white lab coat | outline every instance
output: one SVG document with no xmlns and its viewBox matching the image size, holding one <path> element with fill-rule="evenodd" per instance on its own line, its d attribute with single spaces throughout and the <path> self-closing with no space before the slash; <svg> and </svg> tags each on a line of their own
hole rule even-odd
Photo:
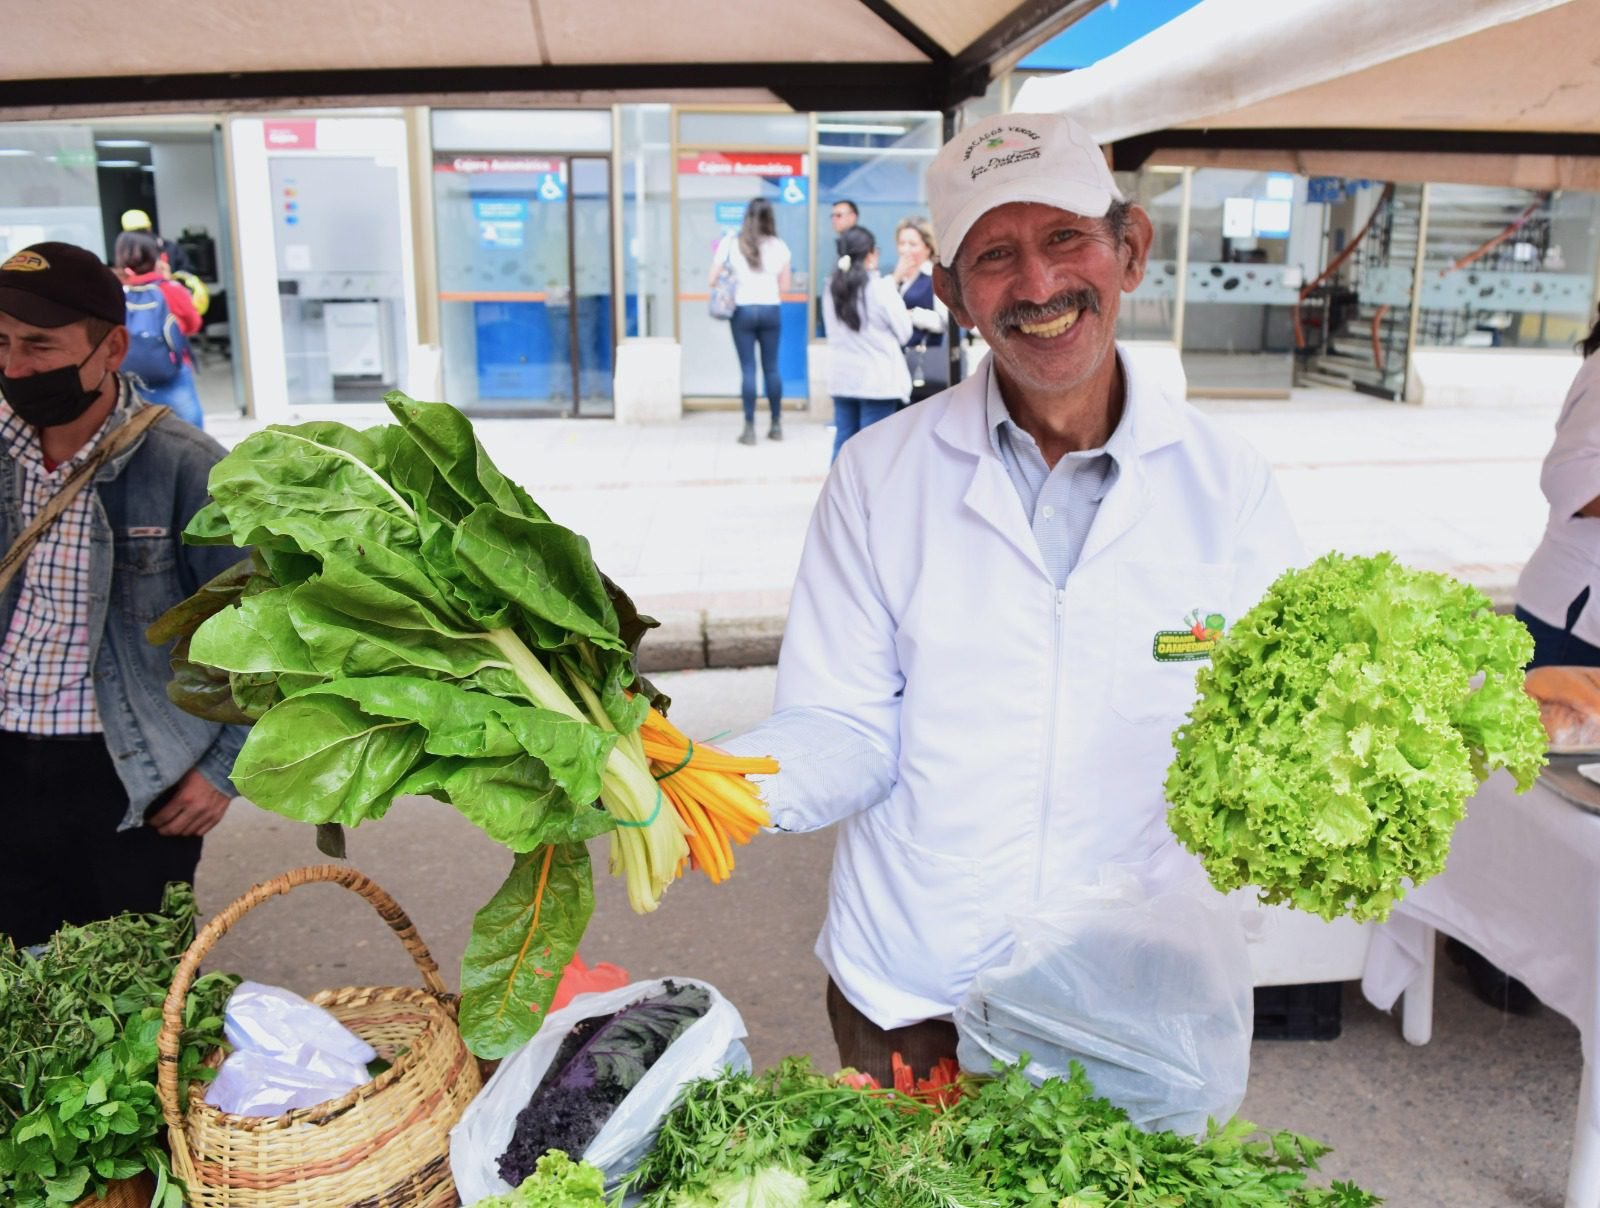
<svg viewBox="0 0 1600 1208">
<path fill-rule="evenodd" d="M 1565 399 L 1556 424 L 1556 437 L 1541 470 L 1541 488 L 1551 506 L 1545 534 L 1521 573 L 1516 592 L 1516 602 L 1539 620 L 1564 630 L 1569 607 L 1586 586 L 1595 589 L 1573 628 L 1574 637 L 1600 647 L 1600 519 L 1578 516 L 1577 511 L 1600 494 L 1600 357 L 1599 353 L 1585 358 Z"/>
<path fill-rule="evenodd" d="M 1103 502 L 1065 589 L 1058 592 L 985 425 L 986 371 L 857 435 L 843 448 L 814 513 L 794 591 L 780 660 L 776 707 L 826 708 L 890 755 L 897 775 L 888 800 L 841 819 L 824 807 L 784 825 L 806 828 L 842 821 L 818 956 L 850 1001 L 884 1029 L 949 1014 L 977 973 L 1009 952 L 1007 919 L 1063 885 L 1094 880 L 1102 863 L 1132 864 L 1159 881 L 1194 870 L 1166 827 L 1162 785 L 1172 754 L 1169 738 L 1193 700 L 1196 662 L 1157 663 L 1151 650 L 1158 630 L 1183 630 L 1193 609 L 1236 619 L 1301 552 L 1297 536 L 1265 461 L 1254 450 L 1129 368 L 1124 357 L 1133 451 Z"/>
</svg>

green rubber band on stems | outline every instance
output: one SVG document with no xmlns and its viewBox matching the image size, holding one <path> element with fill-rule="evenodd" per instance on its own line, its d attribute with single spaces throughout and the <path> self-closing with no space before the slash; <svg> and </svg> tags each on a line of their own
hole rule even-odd
<svg viewBox="0 0 1600 1208">
<path fill-rule="evenodd" d="M 666 779 L 676 774 L 688 766 L 694 756 L 694 740 L 688 740 L 688 751 L 679 764 L 668 771 L 660 774 L 653 774 L 653 778 L 658 782 Z"/>
<path fill-rule="evenodd" d="M 663 794 L 658 785 L 655 806 L 649 817 L 640 821 L 635 821 L 620 819 L 616 819 L 616 827 L 639 828 L 646 828 L 653 824 L 659 816 L 663 805 Z"/>
</svg>

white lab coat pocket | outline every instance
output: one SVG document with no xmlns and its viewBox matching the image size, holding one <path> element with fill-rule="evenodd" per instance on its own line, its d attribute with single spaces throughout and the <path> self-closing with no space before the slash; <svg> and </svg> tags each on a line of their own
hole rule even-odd
<svg viewBox="0 0 1600 1208">
<path fill-rule="evenodd" d="M 1227 615 L 1233 596 L 1236 564 L 1171 561 L 1127 561 L 1116 566 L 1112 707 L 1118 715 L 1129 722 L 1170 722 L 1175 726 L 1194 702 L 1196 673 L 1207 664 L 1214 640 L 1235 618 Z"/>
</svg>

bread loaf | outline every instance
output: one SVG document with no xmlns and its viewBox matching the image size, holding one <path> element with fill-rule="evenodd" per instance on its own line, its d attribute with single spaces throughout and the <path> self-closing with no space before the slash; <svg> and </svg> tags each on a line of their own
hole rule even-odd
<svg viewBox="0 0 1600 1208">
<path fill-rule="evenodd" d="M 1554 751 L 1573 750 L 1600 750 L 1600 668 L 1573 666 L 1545 666 L 1528 671 L 1525 682 L 1526 691 L 1539 703 L 1542 720 Z"/>
</svg>

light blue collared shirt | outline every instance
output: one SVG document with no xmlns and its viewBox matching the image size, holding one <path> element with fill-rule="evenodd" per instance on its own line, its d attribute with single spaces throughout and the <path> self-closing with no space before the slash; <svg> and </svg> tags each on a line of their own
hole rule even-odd
<svg viewBox="0 0 1600 1208">
<path fill-rule="evenodd" d="M 987 369 L 988 377 L 986 400 L 988 430 L 992 447 L 1000 458 L 1018 494 L 1045 565 L 1058 590 L 1062 589 L 1076 564 L 1102 500 L 1116 480 L 1130 440 L 1130 427 L 1123 419 L 1102 447 L 1068 453 L 1050 468 L 1034 439 L 1014 422 L 1003 399 L 991 364 Z"/>
</svg>

